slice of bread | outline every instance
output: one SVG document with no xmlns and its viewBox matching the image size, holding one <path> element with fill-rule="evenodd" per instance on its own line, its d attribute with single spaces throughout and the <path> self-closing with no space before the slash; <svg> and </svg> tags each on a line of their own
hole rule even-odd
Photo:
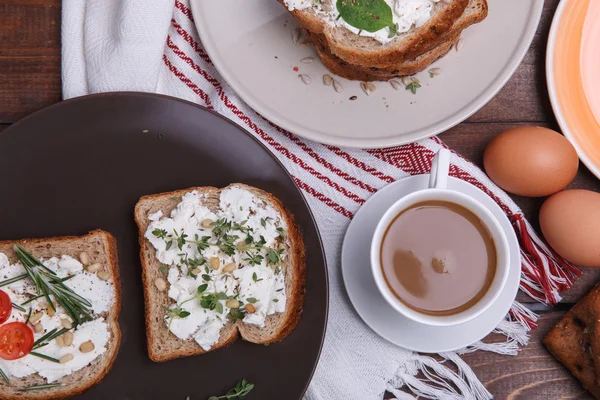
<svg viewBox="0 0 600 400">
<path fill-rule="evenodd" d="M 358 66 L 349 63 L 332 54 L 327 46 L 324 35 L 320 35 L 305 31 L 305 35 L 316 45 L 318 54 L 322 62 L 328 70 L 337 75 L 350 80 L 371 81 L 386 81 L 394 78 L 413 75 L 426 69 L 433 63 L 448 53 L 459 39 L 460 35 L 456 35 L 432 50 L 412 60 L 407 61 L 398 65 L 384 68 Z"/>
<path fill-rule="evenodd" d="M 110 272 L 115 292 L 115 300 L 110 310 L 102 315 L 107 323 L 111 337 L 108 343 L 107 351 L 97 358 L 88 366 L 58 380 L 64 386 L 28 391 L 23 391 L 25 387 L 47 384 L 46 380 L 38 374 L 30 375 L 23 378 L 10 377 L 10 385 L 0 384 L 0 398 L 4 400 L 30 399 L 43 400 L 60 399 L 78 395 L 101 381 L 109 371 L 114 363 L 120 346 L 121 336 L 118 320 L 121 307 L 121 289 L 117 247 L 115 238 L 109 233 L 101 230 L 96 230 L 82 236 L 73 236 L 37 239 L 28 239 L 0 242 L 0 251 L 6 255 L 12 264 L 18 261 L 13 250 L 14 244 L 19 244 L 38 259 L 43 258 L 60 257 L 65 254 L 77 259 L 82 251 L 88 253 L 91 263 L 100 263 L 102 267 L 101 271 Z"/>
<path fill-rule="evenodd" d="M 447 34 L 453 27 L 458 19 L 463 15 L 470 0 L 453 0 L 449 2 L 440 1 L 434 4 L 430 19 L 422 26 L 413 28 L 407 32 L 398 34 L 391 42 L 383 44 L 370 37 L 360 36 L 343 27 L 329 25 L 322 16 L 317 13 L 311 8 L 291 11 L 292 15 L 297 19 L 303 28 L 315 33 L 325 35 L 332 54 L 351 64 L 369 67 L 386 67 L 396 65 L 415 58 L 433 49 L 447 39 Z M 284 4 L 284 0 L 278 0 Z"/>
<path fill-rule="evenodd" d="M 147 340 L 149 357 L 154 361 L 159 362 L 181 357 L 203 354 L 207 352 L 194 339 L 182 340 L 169 331 L 164 321 L 165 314 L 164 307 L 173 304 L 166 291 L 161 291 L 154 285 L 158 278 L 164 279 L 164 275 L 160 270 L 161 264 L 157 258 L 155 248 L 144 236 L 150 224 L 149 215 L 162 211 L 163 215 L 168 216 L 181 200 L 182 196 L 193 191 L 206 195 L 204 204 L 213 211 L 218 208 L 221 190 L 214 187 L 195 187 L 182 190 L 145 196 L 138 201 L 135 208 L 135 219 L 139 229 L 140 252 L 145 300 Z M 243 184 L 232 184 L 226 188 L 234 186 L 250 191 L 261 200 L 270 205 L 283 217 L 287 226 L 287 233 L 284 245 L 286 257 L 283 262 L 282 270 L 285 275 L 286 308 L 284 312 L 273 314 L 267 317 L 264 328 L 244 323 L 240 320 L 235 323 L 229 322 L 221 329 L 218 342 L 211 347 L 209 352 L 232 343 L 240 333 L 243 339 L 254 343 L 265 344 L 281 341 L 294 329 L 298 322 L 303 306 L 306 275 L 305 254 L 303 239 L 293 217 L 276 197 L 259 189 Z"/>
</svg>

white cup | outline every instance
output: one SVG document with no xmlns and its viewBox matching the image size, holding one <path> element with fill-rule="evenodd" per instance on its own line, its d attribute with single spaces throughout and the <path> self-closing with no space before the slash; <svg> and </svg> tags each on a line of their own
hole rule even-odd
<svg viewBox="0 0 600 400">
<path fill-rule="evenodd" d="M 505 285 L 509 274 L 509 247 L 507 238 L 499 223 L 490 211 L 475 199 L 459 192 L 447 189 L 451 152 L 443 148 L 436 155 L 432 163 L 432 169 L 430 173 L 429 188 L 412 193 L 400 199 L 388 209 L 377 225 L 371 244 L 371 265 L 376 284 L 384 299 L 399 313 L 410 319 L 423 324 L 434 326 L 448 326 L 461 324 L 477 317 L 489 308 L 497 299 Z M 380 258 L 380 254 L 385 232 L 397 215 L 414 205 L 424 201 L 444 201 L 459 205 L 471 211 L 481 220 L 491 233 L 496 249 L 497 256 L 496 271 L 491 284 L 484 296 L 473 306 L 459 313 L 445 316 L 438 316 L 421 313 L 407 306 L 394 295 L 384 278 Z"/>
</svg>

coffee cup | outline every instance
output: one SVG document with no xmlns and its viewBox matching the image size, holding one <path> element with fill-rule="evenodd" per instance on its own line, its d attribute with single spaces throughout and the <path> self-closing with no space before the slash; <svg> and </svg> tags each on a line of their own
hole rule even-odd
<svg viewBox="0 0 600 400">
<path fill-rule="evenodd" d="M 449 150 L 441 149 L 433 159 L 428 188 L 414 192 L 396 201 L 386 212 L 378 223 L 371 244 L 370 256 L 372 271 L 378 289 L 383 297 L 397 312 L 414 321 L 431 326 L 448 326 L 461 324 L 475 318 L 484 312 L 497 300 L 505 285 L 509 274 L 509 249 L 508 240 L 498 221 L 488 209 L 472 197 L 447 188 L 451 154 Z M 438 245 L 445 248 L 436 249 Z M 468 298 L 464 304 L 459 303 Z"/>
</svg>

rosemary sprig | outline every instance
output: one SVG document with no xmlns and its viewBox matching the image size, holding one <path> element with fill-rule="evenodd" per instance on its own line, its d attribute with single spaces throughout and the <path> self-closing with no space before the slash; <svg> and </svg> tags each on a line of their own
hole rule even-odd
<svg viewBox="0 0 600 400">
<path fill-rule="evenodd" d="M 43 359 L 57 363 L 60 363 L 60 360 L 57 359 L 43 354 L 32 351 L 29 354 Z"/>
<path fill-rule="evenodd" d="M 66 328 L 63 328 L 59 330 L 55 328 L 54 329 L 50 331 L 43 336 L 38 339 L 33 345 L 33 350 L 39 349 L 40 348 L 48 344 L 48 342 L 61 335 L 70 330 Z"/>
<path fill-rule="evenodd" d="M 23 390 L 27 391 L 45 389 L 48 388 L 52 388 L 62 386 L 62 384 L 60 383 L 56 383 L 54 384 L 47 384 L 32 386 L 27 387 L 23 389 Z"/>
<path fill-rule="evenodd" d="M 12 305 L 13 307 L 22 312 L 27 312 L 27 310 L 19 305 L 13 302 Z"/>
<path fill-rule="evenodd" d="M 27 300 L 20 305 L 23 306 L 24 306 L 42 297 L 44 297 L 44 295 L 37 295 Z"/>
<path fill-rule="evenodd" d="M 10 385 L 10 383 L 9 379 L 5 373 L 4 373 L 2 369 L 0 369 L 0 375 L 6 383 L 8 385 Z"/>
<path fill-rule="evenodd" d="M 28 324 L 31 316 L 32 314 L 32 309 L 30 306 L 29 310 L 28 315 L 26 319 L 25 324 Z"/>
<path fill-rule="evenodd" d="M 19 245 L 15 245 L 14 250 L 17 257 L 25 269 L 28 275 L 35 284 L 37 294 L 45 297 L 50 307 L 56 312 L 56 307 L 50 296 L 52 295 L 58 304 L 63 307 L 68 315 L 73 319 L 76 324 L 92 319 L 90 313 L 91 303 L 67 286 L 57 277 L 56 273 L 48 268 Z"/>
<path fill-rule="evenodd" d="M 26 272 L 25 274 L 19 275 L 15 277 L 7 279 L 7 280 L 0 282 L 0 287 L 6 286 L 19 281 L 23 279 L 28 277 L 28 275 Z"/>
</svg>

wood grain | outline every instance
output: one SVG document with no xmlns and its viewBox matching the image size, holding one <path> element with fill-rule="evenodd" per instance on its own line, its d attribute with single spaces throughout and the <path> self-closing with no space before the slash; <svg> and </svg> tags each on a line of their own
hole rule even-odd
<svg viewBox="0 0 600 400">
<path fill-rule="evenodd" d="M 18 119 L 61 100 L 60 52 L 60 0 L 6 0 L 0 3 L 0 133 Z M 542 19 L 533 43 L 523 62 L 512 78 L 493 100 L 465 122 L 441 135 L 442 139 L 452 148 L 481 167 L 485 146 L 500 132 L 518 125 L 538 125 L 558 129 L 549 102 L 545 81 L 545 49 L 552 18 L 560 0 L 546 0 Z M 563 303 L 541 315 L 539 328 L 532 333 L 531 343 L 515 357 L 478 352 L 463 356 L 497 399 L 526 400 L 585 399 L 590 398 L 565 369 L 551 357 L 541 344 L 541 338 L 558 320 L 571 305 L 581 299 L 600 278 L 600 270 L 585 269 L 582 276 L 571 290 L 563 294 Z M 600 182 L 582 166 L 575 180 L 569 187 L 600 191 Z M 533 224 L 537 227 L 537 214 L 543 199 L 530 199 L 512 196 Z M 504 341 L 505 337 L 491 334 L 485 341 Z M 532 302 L 526 295 L 519 295 L 519 301 Z"/>
<path fill-rule="evenodd" d="M 11 123 L 31 113 L 61 100 L 60 51 L 60 0 L 20 1 L 15 0 L 0 3 L 0 123 Z"/>
<path fill-rule="evenodd" d="M 561 312 L 554 312 L 541 315 L 539 328 L 532 333 L 530 345 L 521 349 L 518 357 L 490 355 L 484 352 L 477 352 L 466 355 L 463 358 L 471 367 L 484 384 L 488 390 L 494 394 L 496 399 L 525 400 L 584 399 L 593 398 L 583 390 L 577 382 L 561 364 L 551 357 L 540 341 L 565 313 Z M 485 340 L 490 343 L 505 341 L 504 336 L 492 334 Z"/>
</svg>

